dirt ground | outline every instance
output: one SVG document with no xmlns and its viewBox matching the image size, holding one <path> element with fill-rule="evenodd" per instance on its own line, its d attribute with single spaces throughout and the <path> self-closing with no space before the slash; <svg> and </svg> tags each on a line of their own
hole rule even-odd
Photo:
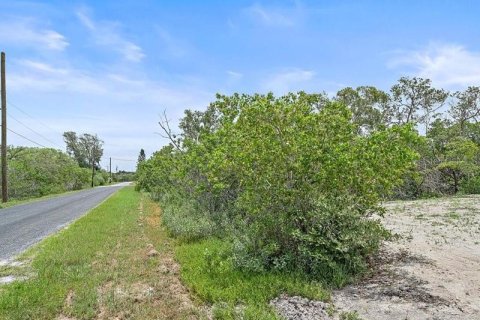
<svg viewBox="0 0 480 320">
<path fill-rule="evenodd" d="M 376 272 L 362 283 L 347 287 L 333 294 L 333 301 L 338 311 L 356 311 L 362 319 L 377 320 L 419 320 L 428 319 L 463 320 L 480 320 L 480 196 L 470 196 L 466 197 L 410 201 L 401 201 L 386 203 L 387 213 L 383 220 L 388 229 L 399 235 L 399 240 L 385 244 Z"/>
</svg>

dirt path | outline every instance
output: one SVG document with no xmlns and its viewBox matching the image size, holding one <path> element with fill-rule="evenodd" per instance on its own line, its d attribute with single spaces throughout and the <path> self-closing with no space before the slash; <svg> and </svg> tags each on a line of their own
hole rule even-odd
<svg viewBox="0 0 480 320">
<path fill-rule="evenodd" d="M 131 271 L 136 274 L 135 281 L 106 282 L 98 291 L 100 311 L 97 316 L 98 320 L 114 319 L 118 320 L 131 318 L 140 319 L 202 319 L 208 316 L 192 302 L 188 290 L 184 287 L 179 278 L 180 267 L 173 257 L 173 251 L 171 241 L 167 236 L 161 225 L 161 212 L 158 205 L 144 196 L 140 202 L 138 224 L 141 230 L 137 237 L 136 241 L 143 243 L 133 254 L 128 256 L 125 262 L 132 267 Z M 111 301 L 113 296 L 115 301 L 113 305 Z"/>
<path fill-rule="evenodd" d="M 452 320 L 480 320 L 480 196 L 471 197 L 387 203 L 388 212 L 383 221 L 388 228 L 402 237 L 398 241 L 387 244 L 383 249 L 378 269 L 375 275 L 359 284 L 347 287 L 334 293 L 333 300 L 337 309 L 348 311 L 356 310 L 362 318 L 373 320 L 407 320 L 439 319 Z"/>
</svg>

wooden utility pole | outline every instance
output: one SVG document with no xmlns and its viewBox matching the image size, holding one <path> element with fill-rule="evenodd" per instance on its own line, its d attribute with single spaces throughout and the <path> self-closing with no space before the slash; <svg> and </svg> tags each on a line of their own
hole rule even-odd
<svg viewBox="0 0 480 320">
<path fill-rule="evenodd" d="M 109 161 L 111 163 L 109 163 L 110 179 L 110 183 L 114 182 L 112 180 L 112 159 L 110 156 Z"/>
<path fill-rule="evenodd" d="M 2 180 L 2 202 L 8 202 L 8 195 L 7 172 L 7 117 L 6 108 L 7 108 L 6 101 L 6 90 L 5 67 L 5 53 L 1 51 L 1 115 L 2 119 L 1 138 L 1 151 L 2 173 L 1 172 Z"/>
<path fill-rule="evenodd" d="M 94 183 L 95 169 L 95 163 L 93 159 L 92 162 L 92 172 L 91 185 L 92 189 L 94 187 Z"/>
</svg>

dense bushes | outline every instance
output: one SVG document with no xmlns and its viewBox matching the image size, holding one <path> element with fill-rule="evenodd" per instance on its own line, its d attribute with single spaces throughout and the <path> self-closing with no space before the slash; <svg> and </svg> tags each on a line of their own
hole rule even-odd
<svg viewBox="0 0 480 320">
<path fill-rule="evenodd" d="M 190 240 L 213 234 L 231 237 L 234 243 L 231 256 L 237 266 L 252 270 L 300 270 L 313 276 L 326 277 L 341 283 L 344 276 L 363 270 L 367 256 L 375 252 L 387 233 L 371 215 L 382 211 L 377 205 L 381 197 L 387 195 L 413 165 L 417 155 L 411 148 L 417 141 L 417 135 L 411 125 L 379 126 L 367 134 L 360 134 L 359 126 L 352 119 L 352 112 L 344 104 L 325 101 L 324 96 L 299 93 L 276 98 L 272 95 L 245 95 L 221 96 L 204 112 L 187 111 L 180 124 L 182 132 L 178 137 L 171 133 L 165 123 L 161 123 L 172 142 L 138 167 L 138 187 L 148 191 L 163 203 L 165 223 L 170 231 L 176 235 Z"/>
<path fill-rule="evenodd" d="M 31 197 L 35 197 L 72 190 L 80 189 L 86 185 L 89 181 L 90 175 L 90 171 L 84 168 L 80 168 L 75 161 L 66 154 L 58 150 L 42 148 L 12 147 L 8 147 L 8 175 L 9 199 L 21 199 Z"/>
</svg>

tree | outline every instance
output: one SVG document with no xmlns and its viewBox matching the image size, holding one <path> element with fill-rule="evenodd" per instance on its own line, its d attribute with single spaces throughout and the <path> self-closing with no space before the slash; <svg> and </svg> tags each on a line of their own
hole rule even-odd
<svg viewBox="0 0 480 320">
<path fill-rule="evenodd" d="M 412 125 L 382 127 L 360 136 L 349 108 L 338 102 L 326 102 L 323 95 L 314 95 L 301 92 L 280 97 L 269 94 L 219 96 L 210 106 L 216 117 L 213 124 L 204 112 L 187 112 L 181 126 L 182 131 L 175 137 L 166 122 L 161 124 L 165 136 L 171 143 L 157 152 L 141 166 L 138 175 L 138 187 L 145 189 L 164 204 L 164 223 L 173 234 L 190 239 L 224 232 L 234 239 L 233 260 L 236 266 L 251 269 L 301 270 L 312 275 L 338 278 L 338 273 L 353 273 L 365 267 L 367 257 L 377 250 L 386 233 L 379 222 L 369 218 L 372 214 L 381 212 L 378 201 L 402 181 L 403 174 L 412 167 L 417 156 L 410 146 L 418 139 Z"/>
<path fill-rule="evenodd" d="M 436 112 L 445 102 L 449 95 L 446 90 L 433 88 L 431 85 L 431 81 L 432 80 L 414 77 L 415 78 L 402 77 L 391 89 L 394 111 L 397 122 L 403 124 L 408 123 L 412 123 L 416 124 L 421 123 L 425 125 L 425 132 L 428 132 L 428 129 L 431 119 L 436 117 Z"/>
<path fill-rule="evenodd" d="M 9 194 L 10 198 L 15 199 L 29 198 L 79 189 L 83 188 L 89 181 L 89 170 L 85 168 L 80 168 L 75 160 L 66 154 L 57 150 L 46 148 L 14 147 L 10 146 L 6 149 L 9 162 L 8 172 L 9 180 Z"/>
<path fill-rule="evenodd" d="M 358 127 L 358 132 L 364 134 L 373 131 L 381 126 L 385 126 L 389 124 L 391 116 L 390 98 L 388 94 L 372 86 L 362 86 L 355 89 L 348 87 L 337 92 L 335 100 L 344 104 L 349 107 L 352 113 L 352 120 Z"/>
<path fill-rule="evenodd" d="M 458 192 L 461 180 L 467 177 L 472 176 L 478 171 L 478 166 L 476 163 L 479 153 L 479 148 L 473 141 L 463 138 L 457 138 L 447 144 L 445 156 L 442 162 L 438 165 L 438 169 L 452 186 L 454 194 Z"/>
<path fill-rule="evenodd" d="M 146 157 L 144 149 L 142 148 L 140 151 L 137 162 L 137 166 L 138 165 L 142 163 L 146 160 Z"/>
<path fill-rule="evenodd" d="M 97 166 L 98 168 L 102 155 L 103 157 L 103 141 L 99 139 L 97 135 L 88 134 L 84 134 L 79 136 L 74 132 L 66 132 L 63 134 L 65 142 L 67 146 L 67 153 L 75 158 L 81 167 L 92 167 L 92 179 L 91 184 L 93 188 L 94 183 L 93 178 L 94 180 L 95 170 Z"/>
<path fill-rule="evenodd" d="M 466 125 L 472 119 L 476 121 L 480 114 L 480 87 L 469 86 L 466 90 L 462 92 L 458 91 L 453 94 L 456 99 L 456 103 L 452 104 L 449 112 L 455 122 L 459 125 L 461 134 L 464 134 Z"/>
<path fill-rule="evenodd" d="M 64 132 L 63 136 L 66 144 L 66 150 L 67 154 L 68 154 L 75 159 L 80 167 L 87 168 L 89 165 L 84 153 L 80 145 L 79 144 L 79 140 L 76 133 L 71 131 L 67 132 Z"/>
</svg>

